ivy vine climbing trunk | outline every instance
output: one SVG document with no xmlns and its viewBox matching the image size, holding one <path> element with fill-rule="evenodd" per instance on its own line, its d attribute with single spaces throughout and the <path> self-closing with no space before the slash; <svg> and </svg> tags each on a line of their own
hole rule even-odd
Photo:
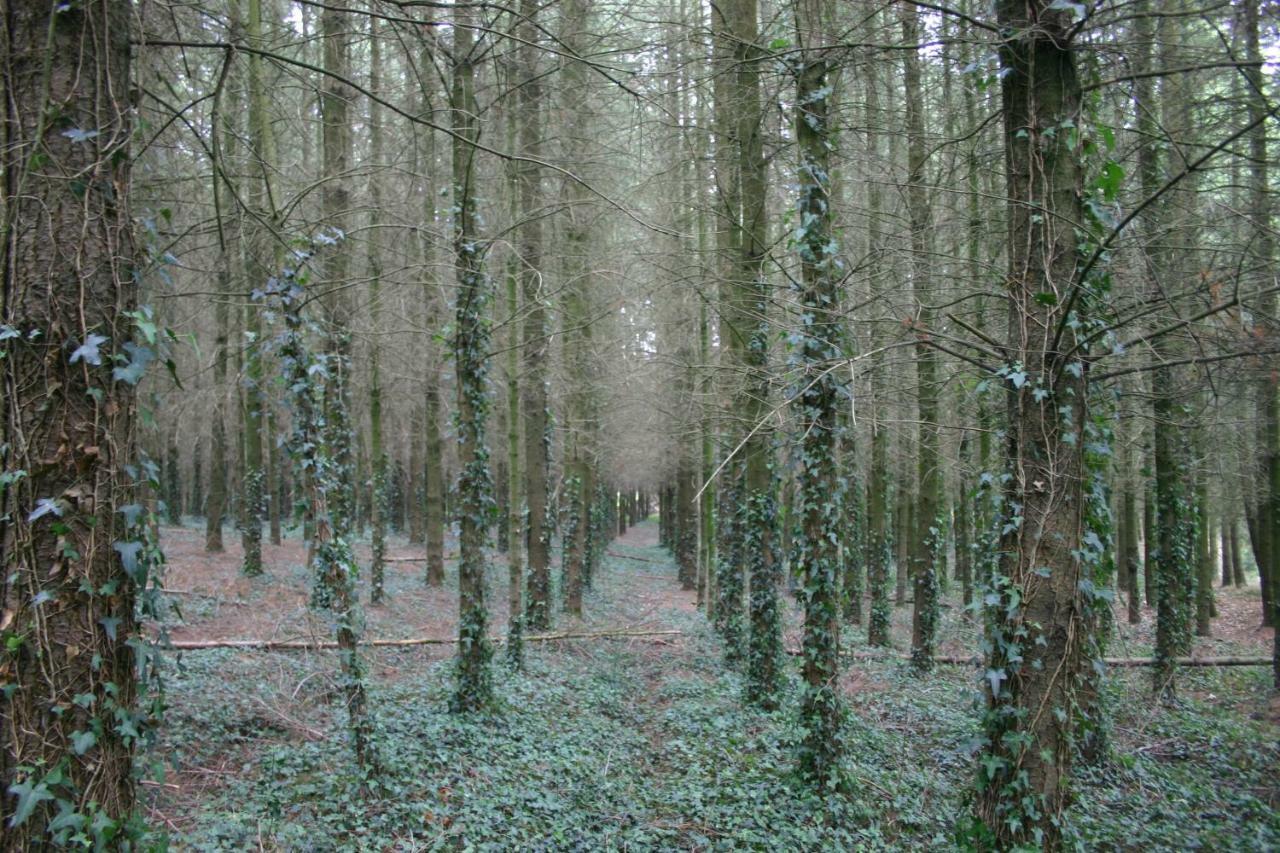
<svg viewBox="0 0 1280 853">
<path fill-rule="evenodd" d="M 0 351 L 3 473 L 0 477 L 0 608 L 6 645 L 0 653 L 0 781 L 3 848 L 19 851 L 71 844 L 75 826 L 93 826 L 101 837 L 127 838 L 124 825 L 135 810 L 134 748 L 148 721 L 138 709 L 135 646 L 141 641 L 135 605 L 158 553 L 148 535 L 144 509 L 137 502 L 135 417 L 136 353 L 155 345 L 134 329 L 138 265 L 129 206 L 132 117 L 129 44 L 132 12 L 128 5 L 29 3 L 10 4 L 0 20 L 0 89 L 6 93 L 0 127 L 3 305 L 0 317 Z"/>
<path fill-rule="evenodd" d="M 479 129 L 475 92 L 475 58 L 478 52 L 469 19 L 464 16 L 454 28 L 451 81 L 453 241 L 457 279 L 457 291 L 453 345 L 457 388 L 455 427 L 460 470 L 457 484 L 459 531 L 459 648 L 452 705 L 458 711 L 474 711 L 490 705 L 493 695 L 491 666 L 492 650 L 488 635 L 484 546 L 493 499 L 486 431 L 490 405 L 487 382 L 490 337 L 488 311 L 492 287 L 484 266 L 487 247 L 479 234 L 475 158 Z"/>
<path fill-rule="evenodd" d="M 778 598 L 780 566 L 776 540 L 777 516 L 771 446 L 773 435 L 765 422 L 769 396 L 768 355 L 768 321 L 769 287 L 763 267 L 767 251 L 767 166 L 763 150 L 764 118 L 761 99 L 760 76 L 765 53 L 760 45 L 757 0 L 731 0 L 713 6 L 713 21 L 728 79 L 714 108 L 727 133 L 722 142 L 732 147 L 723 167 L 734 170 L 737 206 L 728 210 L 731 260 L 723 269 L 729 278 L 722 316 L 727 362 L 737 373 L 732 406 L 734 449 L 740 443 L 741 462 L 726 471 L 730 478 L 727 499 L 735 520 L 725 526 L 730 545 L 721 554 L 728 565 L 719 585 L 723 596 L 741 597 L 744 570 L 748 587 L 747 654 L 747 697 L 766 707 L 774 705 L 781 672 L 781 623 Z M 731 662 L 741 653 L 739 606 L 735 603 L 725 608 L 726 650 Z"/>
<path fill-rule="evenodd" d="M 330 396 L 314 381 L 317 375 L 331 382 L 330 376 L 315 369 L 320 364 L 307 342 L 311 329 L 302 312 L 308 300 L 302 266 L 311 256 L 295 253 L 295 262 L 300 266 L 287 268 L 264 284 L 263 292 L 284 319 L 284 329 L 278 347 L 282 370 L 291 399 L 291 431 L 287 443 L 303 497 L 301 503 L 304 526 L 310 533 L 308 569 L 313 578 L 325 578 L 325 610 L 333 619 L 341 676 L 339 682 L 348 715 L 348 730 L 355 759 L 367 783 L 373 783 L 381 769 L 366 688 L 366 672 L 359 648 L 363 630 L 363 617 L 355 587 L 357 566 L 349 530 L 340 526 L 334 510 L 333 497 L 341 492 L 345 470 L 337 461 L 326 438 L 325 405 Z M 331 246 L 340 241 L 328 235 L 320 239 L 321 246 Z"/>
<path fill-rule="evenodd" d="M 977 822 L 993 837 L 996 850 L 1023 846 L 1059 849 L 1074 747 L 1075 697 L 1088 623 L 1080 580 L 1085 577 L 1079 556 L 1085 539 L 1083 431 L 1087 423 L 1085 365 L 1071 354 L 1076 340 L 1068 320 L 1089 305 L 1091 281 L 1080 281 L 1077 224 L 1084 222 L 1082 169 L 1076 134 L 1065 130 L 1081 127 L 1081 92 L 1076 66 L 1072 10 L 1048 0 L 998 0 L 994 9 L 1002 39 L 999 46 L 1008 216 L 1008 316 L 1006 381 L 1008 482 L 1000 546 L 1000 561 L 987 596 L 987 650 L 982 688 L 986 701 L 978 763 Z"/>
<path fill-rule="evenodd" d="M 348 324 L 351 312 L 347 286 L 350 278 L 350 250 L 345 241 L 351 205 L 349 174 L 352 157 L 352 134 L 349 108 L 354 93 L 344 81 L 350 74 L 352 25 L 344 2 L 336 2 L 323 8 L 320 18 L 324 73 L 320 94 L 322 165 L 325 180 L 321 190 L 321 209 L 325 226 L 340 244 L 325 254 L 323 266 L 325 341 L 322 436 L 329 462 L 336 470 L 325 499 L 330 534 L 338 541 L 348 541 L 355 519 L 355 467 L 353 431 L 350 413 L 351 332 Z M 318 607 L 342 607 L 335 597 L 341 597 L 343 581 L 338 561 L 320 561 L 316 566 L 336 572 L 314 576 L 313 601 Z M 321 545 L 319 531 L 313 531 L 312 552 Z"/>
<path fill-rule="evenodd" d="M 841 265 L 833 232 L 830 163 L 835 140 L 830 118 L 833 99 L 832 62 L 827 41 L 830 23 L 822 13 L 829 6 L 821 0 L 795 0 L 796 43 L 801 52 L 796 67 L 796 138 L 799 157 L 796 243 L 802 274 L 793 287 L 802 310 L 796 367 L 800 389 L 796 402 L 801 437 L 796 469 L 797 489 L 791 511 L 797 513 L 802 534 L 793 545 L 799 599 L 804 609 L 802 660 L 804 687 L 801 708 L 804 737 L 800 753 L 801 774 L 820 787 L 836 787 L 841 750 L 841 705 L 838 692 L 841 591 L 839 543 L 843 527 L 845 489 L 836 463 L 843 371 L 837 370 L 843 336 L 840 303 Z"/>
<path fill-rule="evenodd" d="M 1181 352 L 1180 342 L 1171 335 L 1158 336 L 1151 344 L 1161 365 L 1152 375 L 1152 432 L 1154 479 L 1154 526 L 1147 533 L 1153 543 L 1151 577 L 1157 618 L 1153 688 L 1166 695 L 1174 692 L 1174 659 L 1190 651 L 1195 585 L 1194 531 L 1185 402 L 1177 396 L 1185 371 L 1168 363 L 1177 360 Z M 1138 131 L 1147 141 L 1138 151 L 1138 176 L 1143 197 L 1151 198 L 1159 191 L 1162 175 L 1161 151 L 1165 146 L 1161 118 L 1174 119 L 1177 105 L 1167 106 L 1165 92 L 1156 90 L 1156 82 L 1144 76 L 1135 85 Z M 1168 202 L 1153 203 L 1142 228 L 1147 244 L 1148 287 L 1153 299 L 1161 301 L 1164 276 L 1170 272 L 1171 250 L 1162 246 L 1168 224 Z M 1135 56 L 1135 70 L 1141 75 L 1150 72 L 1153 65 L 1152 44 L 1173 37 L 1176 20 L 1161 16 L 1158 31 L 1151 15 L 1154 6 L 1147 0 L 1138 4 L 1137 32 L 1140 49 Z"/>
</svg>

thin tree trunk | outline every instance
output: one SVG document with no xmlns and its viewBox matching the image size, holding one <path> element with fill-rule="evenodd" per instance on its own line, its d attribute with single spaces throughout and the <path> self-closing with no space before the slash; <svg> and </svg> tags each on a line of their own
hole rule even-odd
<svg viewBox="0 0 1280 853">
<path fill-rule="evenodd" d="M 902 43 L 908 47 L 904 54 L 904 78 L 908 168 L 906 194 L 911 236 L 911 279 L 917 315 L 913 322 L 916 340 L 915 357 L 919 422 L 917 463 L 918 499 L 912 532 L 911 577 L 913 592 L 912 635 L 911 654 L 916 672 L 931 671 L 939 615 L 938 604 L 939 567 L 944 551 L 945 536 L 941 507 L 942 490 L 938 430 L 937 350 L 930 344 L 934 315 L 930 308 L 929 259 L 929 213 L 924 171 L 926 166 L 924 110 L 919 51 L 909 47 L 919 43 L 919 13 L 912 4 L 899 3 Z"/>
<path fill-rule="evenodd" d="M 543 227 L 539 211 L 544 202 L 540 174 L 536 165 L 524 160 L 517 169 L 522 219 L 516 237 L 521 266 L 520 279 L 521 299 L 524 307 L 522 409 L 524 421 L 524 493 L 528 509 L 524 534 L 528 561 L 526 627 L 532 631 L 546 631 L 552 624 L 550 559 L 546 494 L 549 486 L 546 438 L 548 422 L 548 321 L 542 271 Z M 521 0 L 519 33 L 522 42 L 516 54 L 522 81 L 516 97 L 520 116 L 519 150 L 525 157 L 537 158 L 541 155 L 544 90 L 537 67 L 540 9 L 538 0 Z"/>
</svg>

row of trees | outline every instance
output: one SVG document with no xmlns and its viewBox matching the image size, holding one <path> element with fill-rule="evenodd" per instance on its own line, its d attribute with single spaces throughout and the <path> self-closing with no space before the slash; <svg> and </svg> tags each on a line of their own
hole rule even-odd
<svg viewBox="0 0 1280 853">
<path fill-rule="evenodd" d="M 197 494 L 213 551 L 233 504 L 248 576 L 261 573 L 263 528 L 283 536 L 289 502 L 301 507 L 317 606 L 333 614 L 357 759 L 370 775 L 379 767 L 363 686 L 354 537 L 371 528 L 370 601 L 384 596 L 382 558 L 392 518 L 427 545 L 426 583 L 443 581 L 446 520 L 458 522 L 460 625 L 456 708 L 485 707 L 492 691 L 484 548 L 492 525 L 509 556 L 510 647 L 563 612 L 576 615 L 604 542 L 644 489 L 664 496 L 684 583 L 698 592 L 753 703 L 775 706 L 782 684 L 780 599 L 786 565 L 804 611 L 802 773 L 821 787 L 841 784 L 840 633 L 865 615 L 872 644 L 889 644 L 889 599 L 913 592 L 912 662 L 930 668 L 949 548 L 966 600 L 979 589 L 985 620 L 983 737 L 974 828 L 999 846 L 1058 843 L 1072 756 L 1098 722 L 1094 661 L 1105 647 L 1108 590 L 1118 582 L 1134 603 L 1142 586 L 1157 612 L 1157 689 L 1170 692 L 1193 626 L 1210 630 L 1214 541 L 1240 572 L 1252 552 L 1273 619 L 1280 466 L 1265 44 L 1275 42 L 1256 0 L 1233 4 L 1001 2 L 834 4 L 815 0 L 498 5 L 234 0 L 207 6 L 25 3 L 5 21 L 5 91 L 13 92 L 5 123 L 5 741 L 6 813 L 21 833 L 119 831 L 133 806 L 129 756 L 145 721 L 135 697 L 136 612 L 156 552 L 144 521 L 149 494 Z M 175 332 L 174 375 L 141 380 L 148 362 L 171 357 L 158 325 Z M 562 544 L 560 596 L 553 596 L 551 549 L 556 528 Z M 168 460 L 163 482 L 133 448 Z M 140 382 L 144 429 L 134 437 L 134 386 Z M 142 249 L 131 242 L 130 188 Z"/>
</svg>

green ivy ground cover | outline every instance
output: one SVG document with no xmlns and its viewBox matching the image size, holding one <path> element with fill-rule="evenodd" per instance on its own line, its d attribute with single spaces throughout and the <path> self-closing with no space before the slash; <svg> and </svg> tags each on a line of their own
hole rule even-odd
<svg viewBox="0 0 1280 853">
<path fill-rule="evenodd" d="M 742 707 L 740 678 L 722 667 L 716 642 L 699 616 L 686 610 L 656 613 L 634 591 L 673 566 L 610 558 L 589 599 L 593 627 L 632 625 L 641 616 L 687 632 L 677 640 L 589 641 L 530 647 L 524 673 L 497 668 L 498 709 L 484 717 L 449 714 L 450 664 L 411 650 L 376 656 L 373 697 L 388 774 L 377 791 L 362 790 L 348 758 L 333 662 L 329 657 L 216 651 L 189 655 L 170 679 L 166 747 L 172 788 L 153 788 L 155 821 L 168 826 L 174 849 L 397 850 L 954 850 L 952 827 L 967 805 L 976 717 L 969 670 L 950 666 L 923 680 L 910 675 L 905 662 L 856 661 L 851 664 L 846 769 L 850 792 L 824 798 L 809 792 L 791 776 L 798 731 L 794 671 L 783 707 L 769 715 Z M 1241 668 L 1183 673 L 1182 705 L 1164 708 L 1150 701 L 1145 671 L 1124 671 L 1110 680 L 1112 756 L 1103 765 L 1080 769 L 1072 825 L 1081 850 L 1260 850 L 1280 848 L 1277 728 L 1261 717 L 1269 695 L 1266 671 Z M 658 549 L 615 548 L 651 560 L 666 560 Z"/>
</svg>

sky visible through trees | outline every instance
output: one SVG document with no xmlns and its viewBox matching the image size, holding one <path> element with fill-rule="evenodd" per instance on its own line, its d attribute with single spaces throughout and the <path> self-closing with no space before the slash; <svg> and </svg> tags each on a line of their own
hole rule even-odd
<svg viewBox="0 0 1280 853">
<path fill-rule="evenodd" d="M 416 0 L 11 0 L 0 17 L 3 439 L 0 481 L 0 848 L 195 849 L 1195 849 L 1258 850 L 1280 846 L 1280 642 L 1280 303 L 1274 206 L 1280 7 L 1272 0 L 867 0 L 420 1 Z"/>
</svg>

